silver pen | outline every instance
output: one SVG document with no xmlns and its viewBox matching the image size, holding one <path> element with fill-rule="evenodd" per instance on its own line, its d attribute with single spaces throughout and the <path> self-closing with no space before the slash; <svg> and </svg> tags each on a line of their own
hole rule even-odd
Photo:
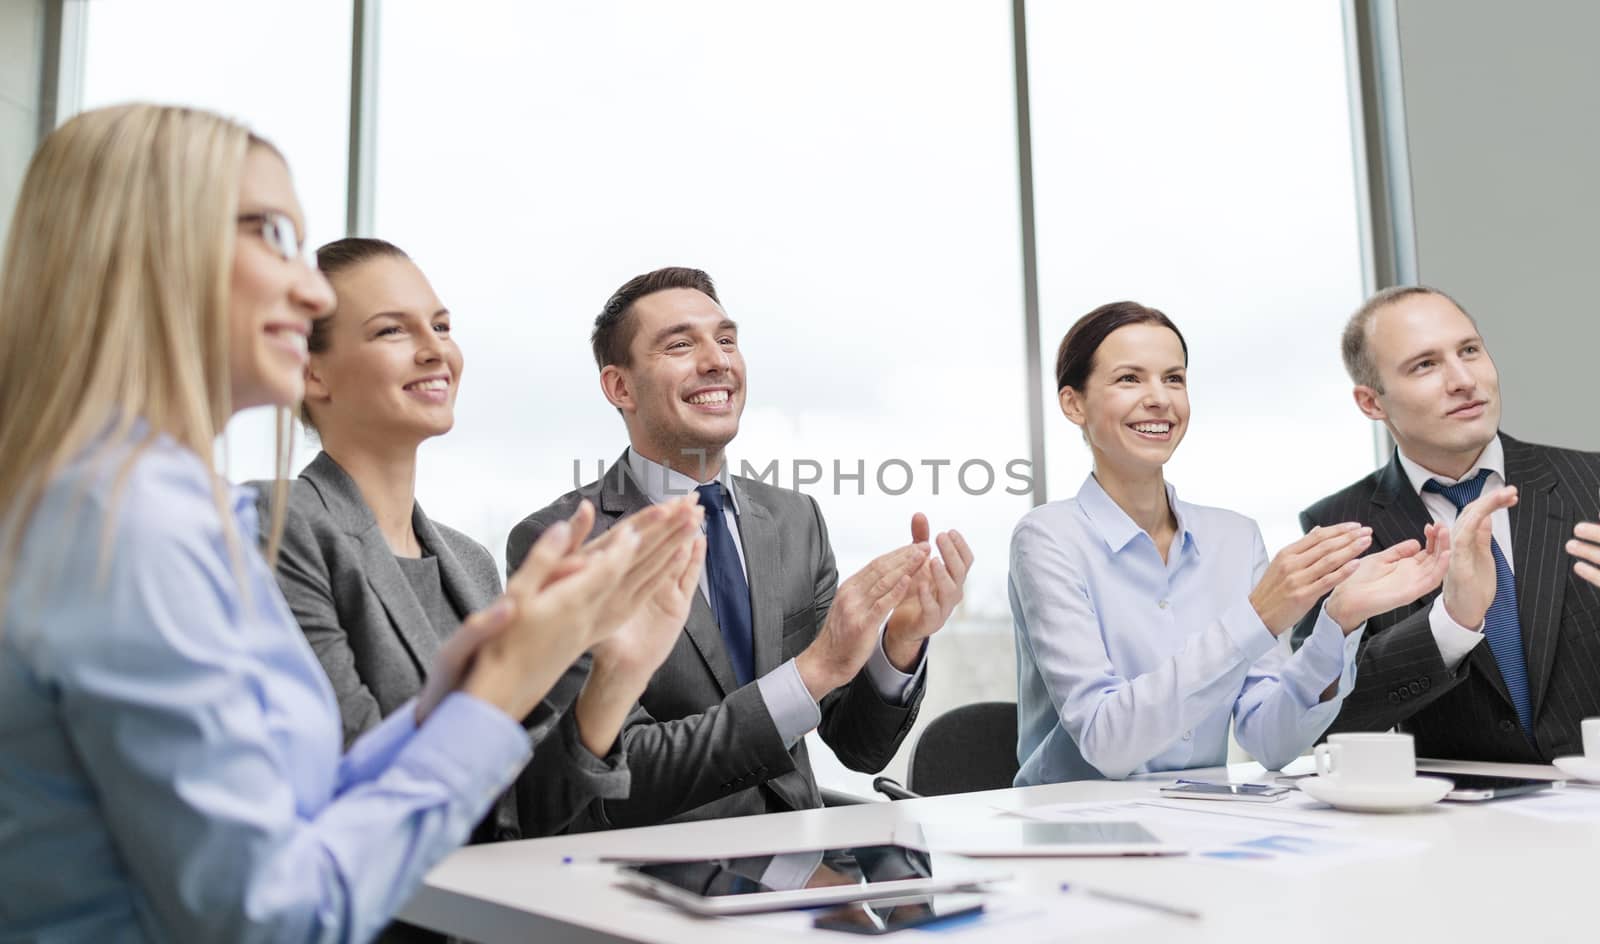
<svg viewBox="0 0 1600 944">
<path fill-rule="evenodd" d="M 1085 886 L 1080 884 L 1063 882 L 1059 888 L 1064 892 L 1076 892 L 1105 901 L 1142 908 L 1160 913 L 1191 920 L 1199 920 L 1204 917 L 1199 911 L 1127 894 Z"/>
</svg>

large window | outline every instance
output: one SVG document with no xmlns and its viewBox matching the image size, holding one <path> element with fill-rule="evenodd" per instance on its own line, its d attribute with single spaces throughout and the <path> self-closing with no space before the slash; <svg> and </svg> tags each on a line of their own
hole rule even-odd
<svg viewBox="0 0 1600 944">
<path fill-rule="evenodd" d="M 508 3 L 480 6 L 471 19 L 434 5 L 386 6 L 382 21 L 377 230 L 412 252 L 449 307 L 468 363 L 454 432 L 425 448 L 418 486 L 432 514 L 468 531 L 499 554 L 514 522 L 573 487 L 575 460 L 586 482 L 627 443 L 622 422 L 601 396 L 586 336 L 610 291 L 632 275 L 668 264 L 708 269 L 740 330 L 748 368 L 749 403 L 731 457 L 762 470 L 775 460 L 786 486 L 806 477 L 827 518 L 842 577 L 908 537 L 911 512 L 925 510 L 936 528 L 962 528 L 979 558 L 955 634 L 975 633 L 999 655 L 985 667 L 987 686 L 1011 687 L 1005 561 L 1009 531 L 1030 500 L 1007 464 L 1028 455 L 1009 7 L 998 3 L 824 2 L 786 9 L 735 1 L 674 4 L 634 0 L 560 5 Z"/>
<path fill-rule="evenodd" d="M 138 100 L 205 107 L 236 118 L 273 143 L 287 158 L 307 221 L 308 248 L 343 235 L 345 218 L 352 0 L 277 0 L 270 4 L 217 3 L 212 0 L 143 0 L 86 4 L 83 89 L 84 109 Z M 221 453 L 234 480 L 269 477 L 273 474 L 274 435 L 271 408 L 243 412 L 230 423 Z"/>
<path fill-rule="evenodd" d="M 1240 0 L 1220 5 L 1138 0 L 1120 3 L 1030 3 L 1028 29 L 1037 208 L 1048 487 L 1051 500 L 1074 496 L 1091 465 L 1087 447 L 1058 409 L 1053 373 L 1056 348 L 1072 321 L 1101 303 L 1130 298 L 1166 311 L 1184 333 L 1190 349 L 1191 428 L 1167 472 L 1184 500 L 1238 510 L 1260 522 L 1270 554 L 1299 536 L 1297 510 L 1373 469 L 1372 427 L 1355 409 L 1338 355 L 1338 331 L 1364 295 L 1344 43 L 1339 4 Z"/>
<path fill-rule="evenodd" d="M 1072 496 L 1088 469 L 1088 453 L 1054 404 L 1053 353 L 1074 318 L 1104 301 L 1130 297 L 1168 311 L 1190 339 L 1193 427 L 1170 472 L 1184 497 L 1256 517 L 1272 550 L 1294 538 L 1299 507 L 1372 468 L 1371 428 L 1352 408 L 1335 352 L 1338 326 L 1363 293 L 1344 40 L 1339 5 L 1237 0 L 1228 4 L 1039 2 L 1027 10 L 1041 326 L 1035 338 L 1025 332 L 1011 3 L 824 0 L 795 8 L 726 0 L 601 0 L 564 4 L 477 0 L 466 4 L 378 3 L 375 232 L 408 250 L 450 307 L 468 366 L 453 432 L 424 446 L 417 491 L 431 514 L 480 540 L 499 558 L 512 524 L 612 463 L 625 445 L 624 425 L 601 397 L 587 340 L 594 313 L 624 279 L 666 264 L 707 268 L 741 329 L 750 398 L 731 459 L 816 496 L 827 516 L 842 576 L 904 539 L 913 510 L 967 533 L 979 557 L 963 608 L 937 644 L 924 720 L 959 702 L 1015 697 L 1006 565 L 1010 529 L 1032 502 L 1034 477 L 1054 500 Z M 235 114 L 275 141 L 291 160 L 315 244 L 342 234 L 346 191 L 352 3 L 305 0 L 257 6 L 152 0 L 89 5 L 85 105 L 132 99 L 188 102 Z M 230 473 L 239 479 L 271 472 L 268 418 L 244 416 L 230 426 Z M 1031 396 L 1043 399 L 1046 470 L 1027 468 Z M 818 753 L 823 782 L 866 790 Z M 1044 390 L 1027 387 L 1029 357 L 1044 364 Z"/>
</svg>

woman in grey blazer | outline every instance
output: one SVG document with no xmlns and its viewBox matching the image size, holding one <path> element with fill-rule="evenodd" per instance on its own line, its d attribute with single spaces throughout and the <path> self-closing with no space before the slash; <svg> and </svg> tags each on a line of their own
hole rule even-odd
<svg viewBox="0 0 1600 944">
<path fill-rule="evenodd" d="M 466 535 L 429 519 L 413 495 L 418 446 L 450 429 L 464 358 L 450 335 L 450 316 L 417 266 L 397 247 L 377 239 L 349 238 L 318 249 L 318 265 L 336 290 L 335 312 L 313 323 L 301 419 L 319 435 L 323 449 L 290 486 L 276 579 L 336 690 L 347 743 L 417 694 L 436 650 L 468 614 L 488 604 L 501 592 L 499 571 L 489 551 Z M 590 657 L 573 666 L 525 723 L 538 745 L 533 761 L 474 834 L 475 842 L 559 833 L 593 801 L 627 796 L 630 778 L 615 738 L 627 712 L 673 644 L 696 588 L 700 564 L 699 511 L 687 499 L 660 519 L 694 523 L 694 528 L 661 525 L 641 538 L 662 544 L 651 565 L 664 574 L 644 601 L 618 600 L 616 606 L 638 610 L 625 626 L 627 659 L 591 673 Z"/>
</svg>

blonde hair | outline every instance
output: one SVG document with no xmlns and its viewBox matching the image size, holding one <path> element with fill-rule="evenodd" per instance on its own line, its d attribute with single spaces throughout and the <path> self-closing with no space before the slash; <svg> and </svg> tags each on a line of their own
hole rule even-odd
<svg viewBox="0 0 1600 944">
<path fill-rule="evenodd" d="M 212 464 L 214 441 L 232 413 L 229 362 L 229 298 L 242 170 L 250 146 L 272 146 L 223 116 L 196 109 L 138 104 L 99 109 L 78 115 L 47 136 L 30 163 L 17 201 L 0 279 L 0 457 L 0 612 L 22 538 L 49 482 L 91 445 L 125 442 L 141 419 L 149 430 L 118 471 L 116 495 L 141 452 L 162 433 Z M 274 557 L 281 528 L 288 455 L 286 411 L 280 410 L 274 497 L 267 556 Z M 222 477 L 213 475 L 213 494 L 237 564 L 240 560 Z M 108 527 L 103 554 L 109 554 L 111 531 Z"/>
</svg>

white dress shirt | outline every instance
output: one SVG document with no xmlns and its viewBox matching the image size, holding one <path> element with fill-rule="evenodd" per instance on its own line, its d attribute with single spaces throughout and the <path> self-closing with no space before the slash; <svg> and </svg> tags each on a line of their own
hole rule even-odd
<svg viewBox="0 0 1600 944">
<path fill-rule="evenodd" d="M 1230 717 L 1239 743 L 1267 768 L 1279 768 L 1310 746 L 1334 719 L 1355 678 L 1355 658 L 1362 630 L 1346 635 L 1324 610 L 1301 650 L 1290 654 L 1285 638 L 1273 637 L 1248 600 L 1269 563 L 1256 523 L 1234 512 L 1183 503 L 1169 484 L 1167 494 L 1178 528 L 1165 561 L 1150 537 L 1114 502 L 1091 474 L 1075 498 L 1042 505 L 1023 517 L 1012 535 L 1009 588 L 1017 640 L 1019 709 L 1018 786 L 1225 764 Z M 1335 695 L 1325 702 L 1321 695 L 1337 679 Z"/>
<path fill-rule="evenodd" d="M 1436 479 L 1446 486 L 1472 479 L 1483 469 L 1491 471 L 1482 490 L 1486 492 L 1506 484 L 1503 446 L 1498 434 L 1490 441 L 1471 468 L 1458 480 L 1431 472 L 1397 450 L 1399 460 L 1410 482 L 1435 522 L 1452 529 L 1452 540 L 1456 537 L 1453 531 L 1458 512 L 1454 504 L 1444 495 L 1423 490 L 1429 479 Z M 1430 627 L 1446 668 L 1452 671 L 1484 639 L 1481 622 L 1477 628 L 1464 627 L 1448 614 L 1442 593 L 1434 601 L 1429 614 Z M 1491 526 L 1493 537 L 1513 574 L 1515 569 L 1512 552 L 1509 510 L 1502 508 L 1491 513 Z"/>
<path fill-rule="evenodd" d="M 821 723 L 820 707 L 810 694 L 792 658 L 757 680 L 765 704 L 786 747 L 790 746 Z M 627 452 L 628 470 L 635 482 L 654 504 L 692 493 L 703 484 L 690 477 L 640 455 L 630 447 Z M 901 673 L 887 657 L 880 628 L 878 646 L 874 647 L 865 667 L 877 691 L 887 702 L 904 705 L 926 667 L 926 646 L 913 673 Z M 748 568 L 738 524 L 738 499 L 726 459 L 716 479 L 722 485 L 725 498 L 721 523 L 706 520 L 705 527 L 724 526 L 732 536 L 739 560 L 748 582 Z M 699 579 L 699 592 L 710 603 L 707 571 L 703 567 Z"/>
</svg>

